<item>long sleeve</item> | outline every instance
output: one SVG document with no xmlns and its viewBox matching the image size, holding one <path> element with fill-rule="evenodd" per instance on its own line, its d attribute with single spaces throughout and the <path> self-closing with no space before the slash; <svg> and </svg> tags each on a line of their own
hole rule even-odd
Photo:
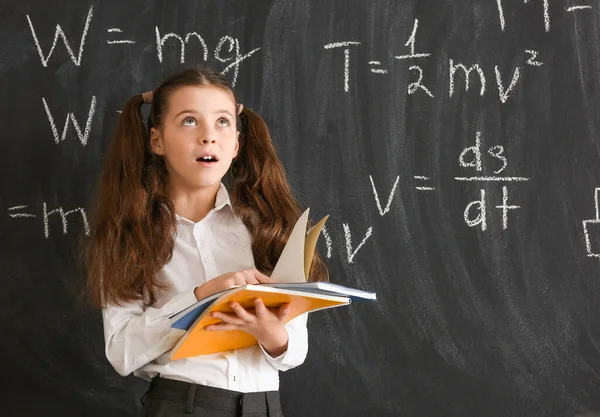
<svg viewBox="0 0 600 417">
<path fill-rule="evenodd" d="M 271 365 L 276 369 L 280 371 L 286 371 L 302 364 L 306 358 L 308 350 L 308 332 L 307 327 L 308 313 L 303 313 L 292 319 L 284 325 L 288 333 L 288 346 L 286 352 L 275 358 L 270 355 L 264 350 L 263 346 L 259 344 L 263 354 Z"/>
<path fill-rule="evenodd" d="M 175 296 L 160 308 L 148 308 L 144 311 L 142 301 L 126 303 L 119 306 L 111 304 L 102 309 L 105 341 L 105 352 L 108 360 L 117 372 L 122 376 L 126 376 L 161 355 L 172 347 L 186 331 L 170 328 L 169 316 L 184 309 L 197 301 L 193 292 L 189 291 Z"/>
</svg>

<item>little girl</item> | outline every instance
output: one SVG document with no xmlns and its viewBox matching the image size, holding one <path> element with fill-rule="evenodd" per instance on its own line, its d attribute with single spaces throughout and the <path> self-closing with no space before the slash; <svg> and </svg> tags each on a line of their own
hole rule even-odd
<svg viewBox="0 0 600 417">
<path fill-rule="evenodd" d="M 116 132 L 105 157 L 92 211 L 92 232 L 86 248 L 87 291 L 96 306 L 102 308 L 106 356 L 117 372 L 124 376 L 132 374 L 152 382 L 142 401 L 142 416 L 194 416 L 213 417 L 246 416 L 281 416 L 278 371 L 286 371 L 303 363 L 307 353 L 307 314 L 286 321 L 290 305 L 268 310 L 259 298 L 250 310 L 233 303 L 233 314 L 215 314 L 220 322 L 206 329 L 211 331 L 242 330 L 254 336 L 260 342 L 252 347 L 172 361 L 167 355 L 184 331 L 170 328 L 169 317 L 200 299 L 236 285 L 273 282 L 269 277 L 301 210 L 293 197 L 282 166 L 272 145 L 266 124 L 257 114 L 240 104 L 228 80 L 216 71 L 206 68 L 186 70 L 167 79 L 154 91 L 134 96 L 124 106 Z M 315 254 L 310 276 L 315 281 L 327 280 L 327 270 L 321 258 Z M 151 106 L 147 126 L 143 124 L 140 111 L 144 102 Z"/>
</svg>

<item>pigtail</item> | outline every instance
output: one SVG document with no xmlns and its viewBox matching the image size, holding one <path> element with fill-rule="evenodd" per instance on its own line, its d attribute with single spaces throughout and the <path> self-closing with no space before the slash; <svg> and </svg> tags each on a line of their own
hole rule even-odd
<svg viewBox="0 0 600 417">
<path fill-rule="evenodd" d="M 143 298 L 145 289 L 149 289 L 149 300 L 151 305 L 155 300 L 154 277 L 156 270 L 170 258 L 173 242 L 163 238 L 173 221 L 171 205 L 164 194 L 164 162 L 150 151 L 148 136 L 141 117 L 141 108 L 145 97 L 137 94 L 126 103 L 120 115 L 116 131 L 108 149 L 97 186 L 92 211 L 91 235 L 85 252 L 85 261 L 88 272 L 87 292 L 94 305 L 101 306 L 102 302 L 117 302 Z M 160 238 L 165 242 L 157 247 L 155 242 Z"/>
<path fill-rule="evenodd" d="M 230 169 L 233 183 L 232 195 L 237 213 L 253 235 L 252 247 L 257 269 L 267 273 L 272 271 L 295 224 L 302 211 L 293 196 L 283 166 L 272 144 L 268 128 L 264 120 L 253 111 L 244 106 L 240 118 L 240 144 L 238 154 Z M 326 281 L 328 278 L 325 264 L 319 255 L 315 252 L 309 276 L 309 281 Z"/>
</svg>

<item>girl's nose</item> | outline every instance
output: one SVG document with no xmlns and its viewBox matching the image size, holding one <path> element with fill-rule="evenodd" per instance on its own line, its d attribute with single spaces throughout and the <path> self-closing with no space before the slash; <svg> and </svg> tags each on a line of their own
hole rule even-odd
<svg viewBox="0 0 600 417">
<path fill-rule="evenodd" d="M 205 126 L 201 126 L 198 132 L 198 140 L 204 144 L 214 143 L 215 141 L 215 135 L 214 137 L 215 132 L 208 126 L 204 125 Z"/>
</svg>

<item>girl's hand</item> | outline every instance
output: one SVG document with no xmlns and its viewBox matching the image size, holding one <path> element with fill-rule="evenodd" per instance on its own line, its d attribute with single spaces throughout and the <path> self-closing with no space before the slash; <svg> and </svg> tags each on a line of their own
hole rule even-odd
<svg viewBox="0 0 600 417">
<path fill-rule="evenodd" d="M 260 298 L 254 299 L 254 308 L 246 310 L 238 302 L 231 302 L 229 306 L 233 309 L 234 313 L 213 312 L 210 316 L 222 320 L 222 323 L 210 325 L 205 328 L 209 331 L 242 330 L 254 336 L 267 352 L 273 357 L 277 357 L 287 350 L 288 340 L 288 333 L 284 326 L 285 322 L 290 310 L 290 304 L 286 303 L 277 308 L 268 309 Z"/>
<path fill-rule="evenodd" d="M 209 296 L 236 286 L 246 285 L 247 284 L 270 283 L 274 283 L 275 281 L 266 275 L 254 268 L 245 270 L 227 273 L 214 278 L 199 286 L 194 289 L 194 294 L 198 301 Z"/>
</svg>

